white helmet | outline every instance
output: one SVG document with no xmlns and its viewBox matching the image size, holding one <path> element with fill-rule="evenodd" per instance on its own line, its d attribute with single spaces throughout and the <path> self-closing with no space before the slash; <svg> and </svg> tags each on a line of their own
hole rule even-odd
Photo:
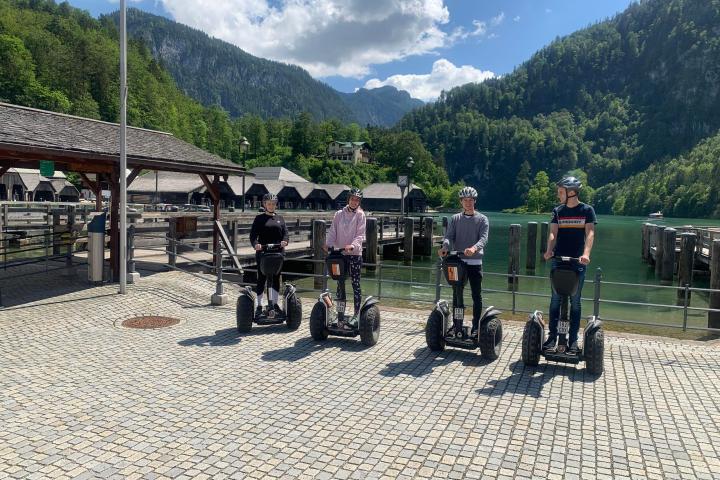
<svg viewBox="0 0 720 480">
<path fill-rule="evenodd" d="M 472 198 L 476 199 L 478 196 L 477 190 L 475 188 L 468 186 L 466 186 L 461 189 L 459 193 L 459 198 Z"/>
</svg>

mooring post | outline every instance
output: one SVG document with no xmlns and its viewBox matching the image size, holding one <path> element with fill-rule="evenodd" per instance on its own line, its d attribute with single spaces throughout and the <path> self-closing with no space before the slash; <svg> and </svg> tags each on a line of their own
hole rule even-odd
<svg viewBox="0 0 720 480">
<path fill-rule="evenodd" d="M 526 271 L 533 272 L 535 271 L 537 248 L 537 244 L 538 222 L 528 222 L 527 246 Z"/>
<path fill-rule="evenodd" d="M 378 223 L 377 218 L 366 218 L 366 248 L 364 251 L 365 261 L 368 265 L 366 267 L 367 271 L 375 271 L 376 269 L 378 248 Z"/>
<path fill-rule="evenodd" d="M 678 286 L 682 287 L 677 290 L 677 304 L 682 306 L 685 302 L 686 293 L 681 289 L 686 286 L 692 287 L 692 281 L 695 256 L 695 249 L 697 237 L 695 233 L 684 233 L 680 235 L 681 240 L 680 244 L 681 248 L 678 266 Z M 691 297 L 691 292 L 687 291 L 687 300 L 689 301 Z M 668 254 L 665 251 L 664 255 Z"/>
<path fill-rule="evenodd" d="M 656 250 L 655 265 L 655 276 L 660 277 L 662 269 L 662 263 L 664 252 L 664 234 L 665 226 L 657 226 L 655 230 L 655 246 Z"/>
<path fill-rule="evenodd" d="M 313 258 L 316 262 L 314 264 L 314 274 L 317 275 L 314 279 L 314 289 L 322 289 L 324 282 L 323 276 L 324 274 L 324 263 L 320 261 L 324 259 L 324 253 L 323 246 L 325 245 L 326 237 L 326 224 L 324 220 L 312 220 L 312 248 Z"/>
<path fill-rule="evenodd" d="M 641 250 L 641 258 L 642 262 L 646 263 L 648 262 L 649 240 L 649 232 L 650 224 L 645 222 L 642 226 Z"/>
<path fill-rule="evenodd" d="M 414 233 L 415 218 L 411 217 L 406 217 L 404 220 L 404 236 L 403 240 L 404 250 L 404 263 L 408 264 L 412 262 L 413 259 Z"/>
<path fill-rule="evenodd" d="M 517 273 L 519 269 L 520 255 L 521 224 L 511 224 L 509 231 L 509 243 L 508 282 L 508 289 L 515 291 L 518 285 L 518 280 Z"/>
<path fill-rule="evenodd" d="M 661 282 L 668 285 L 672 284 L 675 266 L 676 248 L 676 230 L 673 228 L 666 228 L 663 233 L 663 256 L 661 264 L 661 273 L 660 278 Z"/>
<path fill-rule="evenodd" d="M 423 230 L 424 236 L 423 251 L 422 255 L 427 256 L 431 256 L 432 254 L 434 233 L 434 221 L 433 217 L 425 217 L 423 221 L 424 221 L 424 226 Z"/>
<path fill-rule="evenodd" d="M 716 239 L 712 241 L 710 252 L 710 264 L 711 274 L 710 287 L 713 291 L 709 294 L 709 309 L 720 310 L 720 239 Z M 708 314 L 708 328 L 720 329 L 720 311 L 710 311 Z"/>
<path fill-rule="evenodd" d="M 545 262 L 544 254 L 547 248 L 549 224 L 548 222 L 541 222 L 540 239 L 540 248 L 539 253 L 541 262 Z"/>
</svg>

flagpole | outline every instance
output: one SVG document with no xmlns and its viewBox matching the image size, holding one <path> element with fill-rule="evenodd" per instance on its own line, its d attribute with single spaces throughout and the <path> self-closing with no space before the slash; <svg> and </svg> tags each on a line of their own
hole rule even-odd
<svg viewBox="0 0 720 480">
<path fill-rule="evenodd" d="M 126 134 L 127 121 L 126 117 L 127 109 L 127 49 L 126 26 L 126 0 L 120 0 L 120 173 L 119 177 L 120 183 L 120 238 L 119 244 L 120 294 L 126 294 L 127 270 L 127 209 L 126 205 L 127 201 L 127 177 Z"/>
</svg>

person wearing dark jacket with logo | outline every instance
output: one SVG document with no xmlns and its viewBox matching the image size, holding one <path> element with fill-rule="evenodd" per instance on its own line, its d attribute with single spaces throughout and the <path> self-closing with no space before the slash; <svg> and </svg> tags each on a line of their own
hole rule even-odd
<svg viewBox="0 0 720 480">
<path fill-rule="evenodd" d="M 569 351 L 575 353 L 580 350 L 577 343 L 581 314 L 581 295 L 587 266 L 590 262 L 590 256 L 594 241 L 597 219 L 593 207 L 579 201 L 578 194 L 583 185 L 576 177 L 567 176 L 557 183 L 557 193 L 561 204 L 553 210 L 546 251 L 544 255 L 545 261 L 557 256 L 578 258 L 580 263 L 571 263 L 579 275 L 579 283 L 577 291 L 570 299 L 570 310 Z M 550 317 L 548 337 L 542 348 L 546 350 L 551 350 L 555 347 L 558 335 L 557 328 L 560 315 L 561 303 L 561 297 L 553 289 L 550 306 Z M 553 259 L 552 270 L 556 267 L 557 261 Z"/>
<path fill-rule="evenodd" d="M 473 301 L 473 314 L 471 335 L 476 335 L 482 311 L 482 261 L 484 253 L 484 248 L 488 240 L 489 228 L 489 222 L 486 216 L 475 210 L 475 205 L 478 194 L 474 187 L 465 187 L 458 193 L 463 210 L 451 218 L 439 255 L 445 257 L 450 249 L 462 252 L 465 256 L 461 259 L 466 265 Z M 458 285 L 453 291 L 453 303 L 456 307 L 463 308 L 464 304 L 463 293 L 464 285 Z"/>
<path fill-rule="evenodd" d="M 273 244 L 280 245 L 283 250 L 289 243 L 289 233 L 284 220 L 282 216 L 276 213 L 277 199 L 276 195 L 269 193 L 264 195 L 263 202 L 264 212 L 256 216 L 253 222 L 250 233 L 250 243 L 256 251 L 256 263 L 259 267 L 263 245 Z M 262 304 L 266 282 L 270 282 L 268 308 L 272 305 L 276 312 L 281 311 L 278 303 L 280 284 L 280 274 L 268 279 L 258 269 L 257 276 L 257 282 L 255 290 L 257 297 L 256 315 L 260 315 L 262 311 Z"/>
</svg>

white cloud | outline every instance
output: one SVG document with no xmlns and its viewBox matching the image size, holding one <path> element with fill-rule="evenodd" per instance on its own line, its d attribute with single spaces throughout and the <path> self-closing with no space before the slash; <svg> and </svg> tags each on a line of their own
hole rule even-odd
<svg viewBox="0 0 720 480">
<path fill-rule="evenodd" d="M 545 11 L 546 14 L 548 14 L 552 13 L 552 9 L 548 8 L 546 8 Z"/>
<path fill-rule="evenodd" d="M 408 91 L 412 97 L 426 101 L 430 101 L 438 98 L 441 92 L 463 84 L 474 82 L 481 82 L 496 75 L 492 72 L 480 70 L 468 65 L 457 67 L 451 62 L 445 59 L 440 59 L 434 63 L 430 74 L 393 75 L 382 81 L 376 78 L 367 81 L 363 88 L 372 89 L 387 85 L 393 86 L 399 89 Z"/>
<path fill-rule="evenodd" d="M 165 8 L 177 21 L 195 27 L 213 36 L 234 44 L 253 55 L 299 65 L 305 68 L 314 76 L 339 75 L 349 77 L 359 77 L 369 74 L 371 64 L 383 64 L 415 55 L 431 53 L 450 45 L 465 34 L 461 29 L 448 34 L 440 28 L 449 21 L 449 12 L 443 0 L 281 0 L 213 0 L 160 0 Z"/>
<path fill-rule="evenodd" d="M 505 17 L 505 13 L 501 11 L 499 14 L 491 19 L 491 25 L 495 27 L 498 26 L 503 23 Z"/>
<path fill-rule="evenodd" d="M 519 16 L 515 16 L 513 19 L 514 22 L 519 22 L 520 20 L 520 16 L 518 15 Z"/>
</svg>

